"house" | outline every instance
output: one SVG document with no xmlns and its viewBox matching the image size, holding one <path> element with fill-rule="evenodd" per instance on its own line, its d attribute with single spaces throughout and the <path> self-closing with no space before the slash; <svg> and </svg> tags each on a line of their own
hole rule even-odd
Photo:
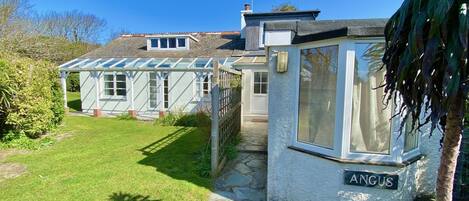
<svg viewBox="0 0 469 201">
<path fill-rule="evenodd" d="M 288 22 L 272 22 L 265 25 L 265 43 L 268 61 L 269 79 L 268 184 L 267 190 L 268 200 L 413 200 L 417 194 L 434 193 L 439 159 L 439 142 L 442 133 L 435 131 L 430 139 L 429 127 L 412 133 L 406 124 L 404 133 L 400 134 L 399 127 L 402 120 L 399 116 L 390 120 L 397 108 L 392 102 L 386 106 L 382 104 L 384 89 L 378 87 L 383 84 L 384 72 L 376 70 L 382 67 L 381 60 L 384 50 L 384 33 L 385 19 L 366 19 L 364 20 L 335 20 Z"/>
<path fill-rule="evenodd" d="M 263 28 L 265 23 L 271 21 L 281 21 L 290 22 L 304 20 L 314 20 L 320 11 L 304 11 L 273 13 L 253 13 L 248 3 L 241 12 L 241 31 L 219 32 L 195 32 L 173 33 L 135 34 L 123 35 L 106 45 L 60 66 L 63 86 L 69 72 L 80 72 L 81 102 L 83 112 L 99 116 L 103 113 L 109 115 L 121 114 L 128 112 L 133 116 L 155 118 L 167 112 L 189 112 L 206 111 L 210 109 L 210 96 L 212 71 L 213 63 L 216 62 L 227 68 L 240 70 L 243 74 L 242 111 L 245 120 L 267 120 L 268 90 L 268 80 L 265 53 L 263 42 L 264 36 Z"/>
</svg>

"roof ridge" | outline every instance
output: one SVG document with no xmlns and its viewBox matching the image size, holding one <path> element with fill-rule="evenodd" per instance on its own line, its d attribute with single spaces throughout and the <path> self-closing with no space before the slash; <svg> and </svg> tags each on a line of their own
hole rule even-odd
<svg viewBox="0 0 469 201">
<path fill-rule="evenodd" d="M 126 37 L 124 38 L 131 37 L 144 37 L 150 35 L 168 35 L 187 34 L 187 35 L 194 34 L 218 34 L 222 35 L 227 34 L 240 34 L 240 32 L 238 31 L 201 31 L 197 32 L 165 32 L 147 33 L 140 33 L 126 34 L 122 34 L 121 37 Z"/>
</svg>

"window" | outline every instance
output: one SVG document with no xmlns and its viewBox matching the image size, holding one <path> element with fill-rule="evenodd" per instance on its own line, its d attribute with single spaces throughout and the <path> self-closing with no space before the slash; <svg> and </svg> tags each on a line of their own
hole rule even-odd
<svg viewBox="0 0 469 201">
<path fill-rule="evenodd" d="M 411 130 L 412 120 L 407 120 L 402 137 L 397 129 L 401 123 L 399 118 L 392 119 L 396 107 L 394 103 L 383 105 L 384 90 L 381 86 L 384 82 L 385 71 L 381 69 L 382 65 L 381 59 L 384 52 L 384 43 L 380 40 L 374 40 L 363 39 L 350 44 L 350 40 L 326 41 L 320 41 L 321 47 L 310 43 L 300 47 L 300 66 L 298 74 L 298 102 L 296 127 L 294 131 L 291 148 L 325 157 L 343 162 L 372 162 L 376 164 L 401 164 L 420 155 L 418 131 Z M 262 80 L 262 75 L 255 75 L 255 80 Z"/>
<path fill-rule="evenodd" d="M 268 92 L 268 73 L 266 72 L 254 72 L 254 81 L 253 85 L 254 89 L 254 94 L 267 94 Z"/>
<path fill-rule="evenodd" d="M 158 48 L 158 39 L 153 39 L 149 40 L 151 41 L 151 47 L 154 48 Z"/>
<path fill-rule="evenodd" d="M 300 78 L 299 105 L 299 124 L 297 140 L 300 142 L 311 144 L 326 148 L 332 149 L 334 137 L 336 101 L 338 58 L 338 46 L 323 47 L 301 50 Z"/>
<path fill-rule="evenodd" d="M 161 38 L 160 41 L 160 45 L 161 47 L 159 48 L 168 48 L 168 42 L 167 38 Z"/>
<path fill-rule="evenodd" d="M 147 48 L 150 50 L 159 49 L 188 49 L 188 42 L 186 38 L 181 38 L 169 37 L 167 38 L 153 38 L 149 39 L 149 44 L 147 44 L 151 47 Z"/>
<path fill-rule="evenodd" d="M 412 121 L 410 117 L 409 117 L 407 121 L 406 120 L 405 131 L 404 148 L 404 152 L 406 153 L 414 150 L 418 148 L 418 143 L 419 133 L 417 130 L 413 130 L 412 127 Z"/>
<path fill-rule="evenodd" d="M 211 90 L 211 81 L 212 75 L 210 75 L 207 73 L 196 73 L 195 88 L 196 98 L 200 99 L 200 98 L 208 96 Z"/>
<path fill-rule="evenodd" d="M 158 98 L 159 91 L 158 82 L 158 78 L 157 73 L 153 72 L 150 72 L 149 75 L 149 99 L 150 108 L 157 108 L 158 102 L 157 98 Z"/>
<path fill-rule="evenodd" d="M 111 74 L 104 74 L 104 94 L 107 98 L 120 97 L 125 97 L 126 95 L 126 76 L 122 74 L 113 73 Z"/>
<path fill-rule="evenodd" d="M 382 66 L 381 59 L 383 55 L 384 43 L 361 43 L 355 45 L 355 69 L 353 86 L 352 121 L 351 139 L 350 146 L 350 151 L 355 152 L 383 154 L 390 154 L 391 126 L 390 118 L 392 117 L 392 106 L 387 107 L 383 104 L 382 100 L 385 93 L 383 88 L 379 88 L 384 82 L 385 70 L 379 70 Z"/>
<path fill-rule="evenodd" d="M 169 73 L 162 73 L 163 83 L 163 99 L 164 97 L 163 104 L 164 108 L 167 109 L 169 106 Z"/>
<path fill-rule="evenodd" d="M 168 38 L 169 48 L 176 48 L 176 38 Z"/>
<path fill-rule="evenodd" d="M 186 39 L 184 38 L 180 38 L 176 39 L 178 40 L 178 47 L 186 47 Z"/>
</svg>

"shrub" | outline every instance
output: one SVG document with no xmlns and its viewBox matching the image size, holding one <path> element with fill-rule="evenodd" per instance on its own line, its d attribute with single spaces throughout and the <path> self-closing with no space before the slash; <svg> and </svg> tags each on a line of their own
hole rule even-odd
<svg viewBox="0 0 469 201">
<path fill-rule="evenodd" d="M 10 131 L 1 139 L 0 148 L 0 149 L 5 148 L 23 149 L 30 150 L 36 150 L 50 145 L 54 143 L 55 141 L 54 139 L 50 137 L 46 137 L 39 139 L 31 139 L 25 135 L 24 134 L 20 134 L 14 133 Z"/>
<path fill-rule="evenodd" d="M 68 77 L 67 78 L 67 91 L 72 92 L 79 92 L 80 90 L 80 84 L 79 77 L 79 73 L 70 73 Z"/>
<path fill-rule="evenodd" d="M 138 118 L 133 117 L 130 115 L 126 113 L 122 113 L 124 114 L 121 114 L 115 117 L 118 119 L 121 120 L 135 120 Z"/>
<path fill-rule="evenodd" d="M 210 127 L 210 122 L 211 122 L 210 118 L 206 113 L 202 112 L 198 112 L 193 114 L 175 113 L 170 113 L 161 118 L 159 118 L 155 120 L 155 124 L 163 126 L 174 126 L 195 127 Z"/>
<path fill-rule="evenodd" d="M 0 72 L 6 76 L 0 76 L 0 85 L 8 85 L 11 89 L 11 99 L 9 107 L 5 108 L 2 123 L 5 130 L 24 135 L 31 138 L 36 138 L 48 131 L 60 123 L 63 118 L 63 101 L 61 97 L 60 86 L 58 83 L 58 72 L 55 66 L 47 62 L 34 60 L 0 52 Z"/>
</svg>

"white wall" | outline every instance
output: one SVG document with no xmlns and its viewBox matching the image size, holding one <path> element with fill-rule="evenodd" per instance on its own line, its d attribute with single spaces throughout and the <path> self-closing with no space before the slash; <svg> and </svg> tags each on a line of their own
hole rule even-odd
<svg viewBox="0 0 469 201">
<path fill-rule="evenodd" d="M 289 47 L 275 47 L 269 48 L 269 89 L 269 122 L 268 155 L 268 183 L 267 188 L 268 200 L 277 201 L 283 200 L 294 201 L 310 201 L 355 200 L 411 200 L 419 193 L 425 192 L 430 193 L 434 192 L 435 186 L 437 169 L 439 162 L 439 141 L 441 134 L 436 131 L 430 139 L 428 135 L 428 129 L 421 139 L 421 150 L 427 157 L 403 168 L 386 166 L 350 164 L 336 162 L 287 148 L 291 145 L 293 135 L 297 130 L 294 123 L 294 116 L 295 104 L 297 104 L 298 88 L 296 80 L 299 79 L 299 49 L 293 46 Z M 366 171 L 395 174 L 399 174 L 399 183 L 398 190 L 391 190 L 345 185 L 343 175 L 344 170 Z M 276 57 L 272 55 L 272 50 L 289 52 L 288 72 L 282 73 L 275 73 L 275 61 Z"/>
<path fill-rule="evenodd" d="M 194 87 L 195 81 L 194 72 L 173 72 L 169 74 L 169 104 L 168 111 L 175 112 L 195 112 L 200 107 L 208 108 L 210 99 L 205 99 L 202 101 L 198 101 L 194 98 L 195 94 Z M 139 72 L 135 74 L 134 83 L 134 92 L 135 110 L 137 110 L 138 115 L 153 117 L 157 117 L 159 110 L 149 107 L 149 72 Z M 90 72 L 81 72 L 80 75 L 81 99 L 83 112 L 92 113 L 95 106 L 96 100 L 95 81 Z M 100 107 L 103 113 L 108 114 L 113 114 L 126 113 L 130 108 L 130 81 L 127 77 L 127 98 L 118 100 L 104 99 L 100 99 Z M 102 80 L 100 81 L 101 87 L 100 96 L 103 96 L 102 85 Z M 100 80 L 103 76 L 102 72 L 100 74 Z"/>
</svg>

